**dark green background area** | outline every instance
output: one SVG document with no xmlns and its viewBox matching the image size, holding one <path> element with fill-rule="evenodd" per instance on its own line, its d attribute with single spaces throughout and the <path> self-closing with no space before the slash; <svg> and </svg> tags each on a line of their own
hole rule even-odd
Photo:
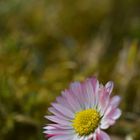
<svg viewBox="0 0 140 140">
<path fill-rule="evenodd" d="M 115 84 L 113 95 L 118 94 L 122 97 L 121 105 L 120 106 L 123 112 L 121 117 L 114 126 L 107 131 L 111 136 L 113 140 L 129 140 L 129 138 L 133 138 L 132 140 L 140 140 L 140 64 L 140 0 L 54 0 L 1 0 L 0 3 L 0 140 L 44 140 L 43 127 L 48 123 L 43 116 L 48 113 L 47 109 L 52 101 L 55 101 L 56 96 L 60 95 L 61 91 L 68 87 L 71 82 L 76 81 L 81 81 L 88 77 L 95 75 L 104 85 L 108 80 L 113 80 Z"/>
</svg>

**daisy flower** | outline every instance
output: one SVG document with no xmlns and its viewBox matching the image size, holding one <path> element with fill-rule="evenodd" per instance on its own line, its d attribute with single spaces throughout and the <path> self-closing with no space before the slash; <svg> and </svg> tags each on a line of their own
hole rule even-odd
<svg viewBox="0 0 140 140">
<path fill-rule="evenodd" d="M 44 132 L 48 140 L 110 140 L 110 138 L 107 133 L 106 134 L 103 130 L 108 128 L 108 127 L 113 125 L 120 116 L 121 114 L 120 108 L 119 110 L 118 106 L 120 101 L 120 97 L 118 96 L 110 97 L 111 94 L 113 89 L 113 82 L 109 81 L 104 87 L 102 84 L 99 84 L 99 81 L 94 77 L 86 79 L 84 82 L 75 82 L 70 85 L 70 88 L 63 91 L 62 92 L 60 97 L 57 97 L 56 102 L 52 103 L 52 108 L 51 106 L 48 110 L 52 113 L 52 115 L 48 115 L 44 117 L 53 122 L 44 127 L 45 131 Z"/>
</svg>

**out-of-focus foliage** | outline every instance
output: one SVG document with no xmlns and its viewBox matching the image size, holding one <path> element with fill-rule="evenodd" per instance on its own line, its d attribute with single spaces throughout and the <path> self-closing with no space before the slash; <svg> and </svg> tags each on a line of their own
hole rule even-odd
<svg viewBox="0 0 140 140">
<path fill-rule="evenodd" d="M 127 140 L 140 140 L 140 64 L 140 48 L 139 44 L 140 38 L 140 0 L 64 0 L 1 0 L 0 3 L 0 140 L 43 140 L 42 127 L 48 122 L 44 118 L 44 117 L 51 102 L 54 101 L 56 96 L 60 95 L 60 91 L 68 87 L 69 83 L 75 80 L 82 80 L 89 76 L 95 75 L 104 83 L 112 79 L 115 83 L 114 93 L 120 94 L 122 97 L 121 107 L 123 110 L 123 115 L 116 125 L 112 127 L 109 131 L 112 136 L 112 140 L 126 139 Z"/>
</svg>

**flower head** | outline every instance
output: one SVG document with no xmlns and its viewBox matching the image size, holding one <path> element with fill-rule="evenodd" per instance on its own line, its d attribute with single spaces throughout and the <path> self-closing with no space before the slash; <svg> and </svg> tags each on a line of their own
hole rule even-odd
<svg viewBox="0 0 140 140">
<path fill-rule="evenodd" d="M 70 88 L 62 92 L 61 96 L 57 98 L 55 103 L 52 103 L 52 107 L 49 108 L 49 111 L 54 115 L 46 116 L 45 115 L 46 118 L 52 122 L 52 123 L 43 128 L 45 129 L 44 133 L 45 133 L 49 140 L 110 140 L 110 138 L 107 133 L 104 132 L 103 129 L 107 129 L 110 126 L 114 124 L 119 117 L 120 117 L 121 113 L 120 109 L 118 107 L 120 101 L 120 97 L 118 96 L 110 97 L 111 93 L 113 89 L 113 82 L 108 82 L 104 87 L 101 83 L 100 85 L 98 81 L 95 77 L 88 79 L 81 83 L 79 82 L 75 82 L 70 85 Z"/>
</svg>

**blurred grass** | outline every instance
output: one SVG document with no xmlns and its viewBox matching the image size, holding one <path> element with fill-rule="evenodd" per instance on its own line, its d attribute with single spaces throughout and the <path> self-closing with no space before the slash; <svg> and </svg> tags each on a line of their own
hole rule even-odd
<svg viewBox="0 0 140 140">
<path fill-rule="evenodd" d="M 139 43 L 140 33 L 140 8 L 139 10 L 140 0 L 117 0 L 89 0 L 85 1 L 77 0 L 59 0 L 61 1 L 53 0 L 1 0 L 0 3 L 0 84 L 0 139 L 3 140 L 43 140 L 42 128 L 47 122 L 43 117 L 47 112 L 47 108 L 53 100 L 54 101 L 56 96 L 60 95 L 61 90 L 67 88 L 70 82 L 77 80 L 83 80 L 87 77 L 95 75 L 104 83 L 112 79 L 115 83 L 114 93 L 120 94 L 122 97 L 121 107 L 123 110 L 123 115 L 116 125 L 109 129 L 109 133 L 115 136 L 111 139 L 116 139 L 116 137 L 128 140 L 128 137 L 132 137 L 135 140 L 139 140 L 140 136 L 140 130 L 139 126 L 140 122 L 140 71 L 140 47 Z"/>
</svg>

